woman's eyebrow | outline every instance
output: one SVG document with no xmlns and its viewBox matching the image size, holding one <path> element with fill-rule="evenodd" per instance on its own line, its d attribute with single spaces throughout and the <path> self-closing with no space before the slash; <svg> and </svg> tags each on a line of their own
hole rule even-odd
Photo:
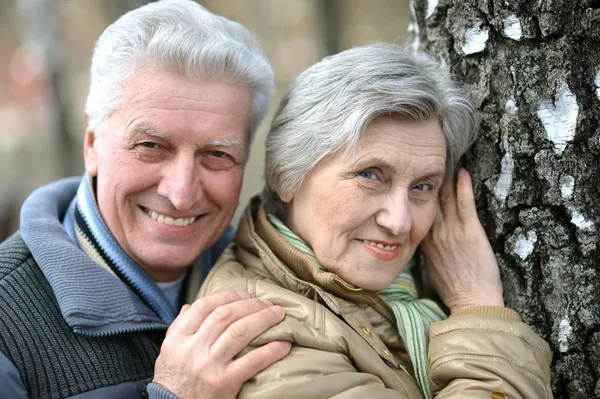
<svg viewBox="0 0 600 399">
<path fill-rule="evenodd" d="M 351 168 L 376 167 L 388 170 L 392 173 L 396 173 L 397 167 L 389 162 L 383 158 L 376 156 L 372 156 L 363 158 L 357 160 L 351 164 Z M 436 166 L 433 170 L 424 170 L 420 174 L 422 179 L 429 178 L 440 178 L 444 176 L 446 171 L 445 169 L 445 165 Z"/>
<path fill-rule="evenodd" d="M 368 156 L 366 157 L 360 158 L 351 163 L 351 168 L 362 167 L 379 167 L 383 169 L 388 169 L 390 172 L 395 173 L 397 168 L 392 164 L 387 161 L 383 158 L 376 156 Z"/>
</svg>

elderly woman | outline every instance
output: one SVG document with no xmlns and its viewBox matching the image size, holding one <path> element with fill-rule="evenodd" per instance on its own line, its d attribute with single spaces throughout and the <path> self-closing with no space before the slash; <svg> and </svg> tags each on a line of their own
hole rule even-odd
<svg viewBox="0 0 600 399">
<path fill-rule="evenodd" d="M 257 346 L 277 339 L 294 343 L 290 355 L 266 369 L 244 385 L 238 398 L 551 398 L 548 345 L 504 305 L 497 262 L 476 213 L 470 178 L 466 170 L 459 170 L 456 186 L 452 183 L 457 161 L 474 139 L 476 126 L 473 108 L 464 92 L 453 82 L 449 73 L 425 55 L 410 55 L 391 45 L 355 48 L 324 59 L 300 75 L 285 94 L 266 141 L 266 187 L 263 197 L 252 199 L 241 221 L 235 242 L 208 277 L 199 294 L 203 296 L 226 290 L 243 290 L 260 299 L 283 307 L 286 319 L 254 341 Z M 450 312 L 448 318 L 433 300 L 418 299 L 410 269 L 417 247 L 425 256 L 431 281 Z"/>
</svg>

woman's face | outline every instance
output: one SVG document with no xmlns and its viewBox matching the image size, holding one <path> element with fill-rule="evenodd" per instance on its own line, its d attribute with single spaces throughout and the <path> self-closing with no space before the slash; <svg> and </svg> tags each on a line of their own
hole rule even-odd
<svg viewBox="0 0 600 399">
<path fill-rule="evenodd" d="M 362 288 L 377 291 L 388 287 L 402 271 L 435 220 L 437 208 L 437 194 L 445 176 L 446 144 L 438 121 L 420 122 L 408 122 L 393 116 L 380 116 L 370 123 L 360 139 L 358 150 L 354 153 L 341 153 L 321 160 L 304 180 L 298 192 L 292 195 L 280 195 L 288 204 L 287 225 L 312 247 L 320 264 L 326 269 L 338 275 L 349 283 Z"/>
</svg>

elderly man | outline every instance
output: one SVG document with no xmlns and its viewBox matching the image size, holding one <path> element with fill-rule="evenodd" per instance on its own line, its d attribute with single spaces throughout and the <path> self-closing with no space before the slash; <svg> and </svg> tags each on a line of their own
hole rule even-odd
<svg viewBox="0 0 600 399">
<path fill-rule="evenodd" d="M 268 302 L 249 298 L 249 294 L 232 292 L 204 298 L 182 308 L 184 302 L 192 303 L 203 277 L 233 236 L 229 224 L 238 202 L 245 162 L 254 132 L 267 111 L 273 79 L 271 69 L 251 35 L 242 26 L 215 15 L 190 0 L 162 0 L 127 13 L 105 31 L 96 44 L 92 61 L 90 90 L 86 108 L 87 127 L 84 140 L 85 174 L 82 178 L 61 180 L 37 190 L 28 199 L 21 210 L 21 230 L 0 245 L 0 364 L 1 398 L 123 398 L 144 397 L 167 398 L 234 398 L 244 381 L 289 353 L 290 343 L 276 341 L 238 357 L 250 341 L 283 319 L 283 309 Z"/>
</svg>

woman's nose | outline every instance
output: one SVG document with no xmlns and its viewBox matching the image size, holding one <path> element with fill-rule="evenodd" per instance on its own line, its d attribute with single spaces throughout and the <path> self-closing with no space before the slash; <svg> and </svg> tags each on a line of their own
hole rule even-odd
<svg viewBox="0 0 600 399">
<path fill-rule="evenodd" d="M 408 195 L 406 192 L 402 194 L 393 196 L 387 199 L 377 214 L 375 219 L 377 224 L 389 231 L 389 233 L 395 236 L 401 236 L 409 233 L 412 226 L 412 218 L 410 210 Z"/>
</svg>

